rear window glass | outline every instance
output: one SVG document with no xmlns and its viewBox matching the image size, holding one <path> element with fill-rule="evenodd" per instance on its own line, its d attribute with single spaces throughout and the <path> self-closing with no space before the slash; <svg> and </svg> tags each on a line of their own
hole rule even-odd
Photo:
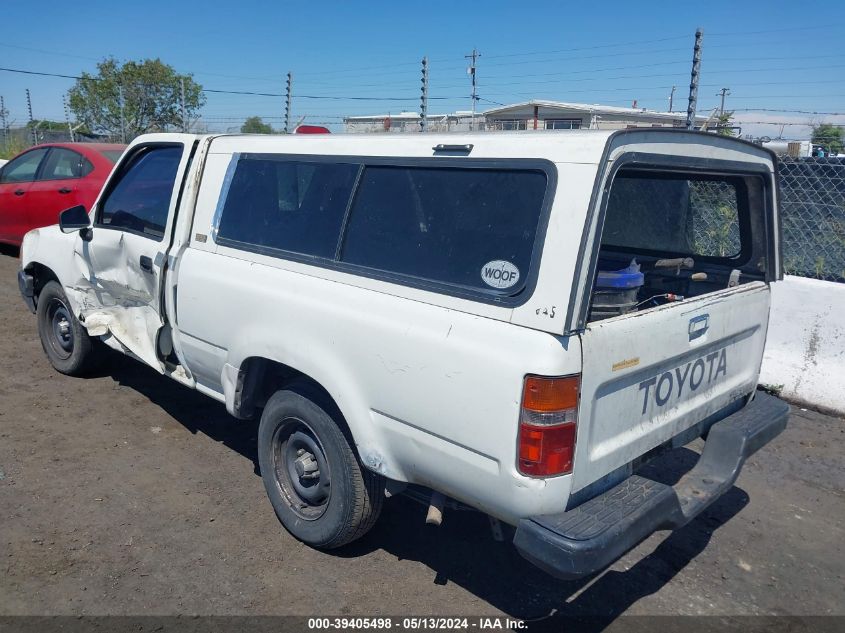
<svg viewBox="0 0 845 633">
<path fill-rule="evenodd" d="M 740 216 L 743 200 L 747 195 L 742 180 L 725 176 L 692 176 L 631 171 L 627 173 L 623 171 L 617 175 L 611 186 L 602 240 L 602 244 L 606 246 L 657 252 L 720 258 L 738 257 L 742 249 L 740 234 Z"/>
<path fill-rule="evenodd" d="M 368 166 L 365 170 L 350 213 L 341 257 L 342 261 L 370 268 L 444 283 L 512 295 L 523 286 L 527 277 L 544 200 L 547 182 L 545 172 L 529 170 Z"/>
<path fill-rule="evenodd" d="M 218 225 L 218 241 L 227 241 L 325 258 L 334 258 L 345 213 L 359 167 L 355 164 L 306 162 L 268 159 L 242 158 L 237 163 Z"/>
<path fill-rule="evenodd" d="M 122 150 L 103 150 L 101 153 L 113 164 L 117 162 L 123 154 L 125 152 Z"/>
</svg>

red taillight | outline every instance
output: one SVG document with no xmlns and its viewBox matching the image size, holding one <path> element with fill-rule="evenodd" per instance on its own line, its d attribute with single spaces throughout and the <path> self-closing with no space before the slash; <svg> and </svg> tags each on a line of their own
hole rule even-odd
<svg viewBox="0 0 845 633">
<path fill-rule="evenodd" d="M 540 477 L 554 476 L 568 473 L 572 471 L 576 434 L 576 421 L 580 376 L 554 378 L 527 376 L 524 385 L 518 444 L 518 469 L 522 474 Z"/>
</svg>

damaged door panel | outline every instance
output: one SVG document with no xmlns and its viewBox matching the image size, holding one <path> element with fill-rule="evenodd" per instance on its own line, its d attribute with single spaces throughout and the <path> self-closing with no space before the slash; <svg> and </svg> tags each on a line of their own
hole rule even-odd
<svg viewBox="0 0 845 633">
<path fill-rule="evenodd" d="M 81 319 L 92 336 L 103 336 L 106 343 L 119 350 L 124 349 L 161 372 L 163 365 L 156 350 L 157 334 L 163 323 L 160 301 L 163 270 L 179 189 L 176 183 L 180 182 L 186 168 L 188 157 L 185 144 L 143 144 L 127 156 L 97 204 L 90 239 L 79 235 L 74 246 L 74 258 L 79 275 L 78 282 L 66 287 L 66 291 L 79 306 Z"/>
</svg>

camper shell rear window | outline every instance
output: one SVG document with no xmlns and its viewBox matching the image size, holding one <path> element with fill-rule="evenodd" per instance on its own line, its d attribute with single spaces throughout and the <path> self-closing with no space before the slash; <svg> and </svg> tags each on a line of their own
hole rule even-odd
<svg viewBox="0 0 845 633">
<path fill-rule="evenodd" d="M 501 160 L 454 158 L 409 159 L 242 154 L 233 156 L 215 219 L 215 240 L 222 245 L 341 270 L 482 301 L 517 305 L 527 299 L 534 284 L 554 186 L 555 172 L 551 162 L 525 159 Z"/>
<path fill-rule="evenodd" d="M 621 165 L 613 177 L 604 205 L 600 241 L 592 281 L 588 320 L 595 321 L 649 309 L 747 283 L 768 279 L 772 268 L 770 237 L 777 227 L 770 226 L 771 198 L 764 169 L 744 164 L 713 161 L 705 163 L 694 159 L 660 158 L 670 164 Z"/>
<path fill-rule="evenodd" d="M 609 195 L 601 245 L 608 248 L 703 258 L 738 259 L 748 247 L 748 192 L 745 178 L 737 176 L 663 172 L 623 168 L 615 177 Z"/>
</svg>

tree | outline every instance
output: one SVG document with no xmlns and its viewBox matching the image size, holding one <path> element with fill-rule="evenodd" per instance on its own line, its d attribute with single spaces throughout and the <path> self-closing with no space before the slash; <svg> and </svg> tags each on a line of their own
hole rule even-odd
<svg viewBox="0 0 845 633">
<path fill-rule="evenodd" d="M 272 134 L 273 130 L 270 124 L 266 123 L 258 116 L 252 116 L 247 118 L 241 127 L 241 133 L 262 134 Z"/>
<path fill-rule="evenodd" d="M 63 122 L 44 119 L 45 120 L 37 120 L 37 119 L 27 123 L 27 127 L 31 128 L 34 127 L 39 130 L 48 131 L 68 131 L 68 126 L 67 122 Z"/>
<path fill-rule="evenodd" d="M 724 136 L 734 136 L 735 132 L 732 127 L 734 111 L 726 111 L 718 116 L 717 129 L 717 134 Z"/>
<path fill-rule="evenodd" d="M 92 131 L 111 135 L 127 142 L 143 133 L 187 128 L 206 101 L 201 86 L 194 81 L 192 75 L 180 75 L 170 66 L 158 59 L 126 62 L 122 64 L 113 58 L 108 58 L 97 64 L 98 71 L 96 77 L 84 72 L 69 92 L 69 105 L 77 119 Z"/>
<path fill-rule="evenodd" d="M 812 141 L 813 145 L 821 145 L 829 152 L 836 154 L 842 153 L 845 146 L 843 128 L 836 125 L 825 123 L 821 123 L 813 128 Z"/>
</svg>

